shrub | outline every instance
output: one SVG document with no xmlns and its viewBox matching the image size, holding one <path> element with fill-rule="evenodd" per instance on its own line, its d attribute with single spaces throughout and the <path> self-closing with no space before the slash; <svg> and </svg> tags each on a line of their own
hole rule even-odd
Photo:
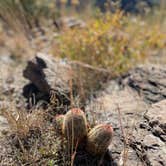
<svg viewBox="0 0 166 166">
<path fill-rule="evenodd" d="M 3 1 L 0 1 L 0 18 L 4 23 L 8 25 L 8 29 L 9 27 L 18 32 L 23 31 L 27 32 L 25 33 L 31 33 L 27 31 L 30 27 L 30 29 L 36 24 L 35 26 L 39 26 L 39 20 L 41 20 L 43 18 L 53 18 L 55 15 L 55 9 L 53 9 L 54 5 L 54 3 L 50 0 L 35 0 L 37 1 L 31 0 L 7 0 Z"/>
<path fill-rule="evenodd" d="M 101 16 L 93 18 L 87 21 L 86 28 L 79 28 L 67 29 L 63 34 L 59 36 L 58 41 L 56 40 L 56 47 L 53 47 L 53 54 L 61 57 L 84 62 L 93 66 L 110 70 L 112 75 L 122 74 L 122 73 L 127 71 L 130 68 L 149 55 L 154 50 L 160 50 L 165 48 L 165 34 L 161 30 L 161 25 L 156 23 L 149 26 L 149 22 L 145 21 L 138 17 L 125 16 L 122 12 L 118 12 L 114 14 L 99 15 Z"/>
</svg>

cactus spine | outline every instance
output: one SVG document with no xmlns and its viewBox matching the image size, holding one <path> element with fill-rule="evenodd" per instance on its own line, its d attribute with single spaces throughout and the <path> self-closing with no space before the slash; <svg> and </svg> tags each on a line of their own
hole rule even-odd
<svg viewBox="0 0 166 166">
<path fill-rule="evenodd" d="M 87 121 L 85 115 L 83 111 L 77 108 L 74 108 L 70 110 L 66 113 L 63 123 L 63 133 L 65 136 L 67 140 L 70 147 L 70 148 L 74 149 L 76 147 L 77 143 L 79 143 L 82 139 L 83 138 L 87 135 Z"/>
<path fill-rule="evenodd" d="M 100 155 L 106 152 L 107 149 L 111 142 L 113 134 L 113 129 L 111 125 L 105 124 L 101 124 L 96 126 L 88 133 L 87 140 L 86 150 L 90 153 L 96 155 Z"/>
</svg>

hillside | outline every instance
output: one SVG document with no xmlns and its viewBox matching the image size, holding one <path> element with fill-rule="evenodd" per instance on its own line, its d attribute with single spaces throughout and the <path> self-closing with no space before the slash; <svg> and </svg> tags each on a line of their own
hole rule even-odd
<svg viewBox="0 0 166 166">
<path fill-rule="evenodd" d="M 164 7 L 151 9 L 148 13 L 135 14 L 127 13 L 116 6 L 113 11 L 108 10 L 103 13 L 88 4 L 79 8 L 80 3 L 73 0 L 71 6 L 66 6 L 63 0 L 61 8 L 55 7 L 55 1 L 27 1 L 15 1 L 8 0 L 0 2 L 0 166 L 26 165 L 33 166 L 69 166 L 133 166 L 137 165 L 154 166 L 166 166 L 165 159 L 166 127 L 165 111 L 166 105 L 166 24 Z M 150 4 L 151 0 L 145 2 Z M 134 6 L 129 6 L 134 10 Z M 121 3 L 126 3 L 122 0 Z"/>
</svg>

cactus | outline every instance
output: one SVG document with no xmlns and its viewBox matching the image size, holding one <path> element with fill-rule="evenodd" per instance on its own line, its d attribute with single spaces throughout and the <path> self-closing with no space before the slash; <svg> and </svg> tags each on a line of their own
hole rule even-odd
<svg viewBox="0 0 166 166">
<path fill-rule="evenodd" d="M 71 149 L 75 148 L 80 141 L 86 136 L 87 136 L 87 121 L 85 115 L 83 111 L 77 108 L 73 108 L 66 113 L 63 124 L 63 133 L 65 136 L 67 140 L 68 144 Z"/>
<path fill-rule="evenodd" d="M 58 133 L 62 133 L 62 129 L 64 118 L 66 116 L 62 115 L 57 115 L 56 117 L 55 115 L 54 122 L 56 130 Z"/>
<path fill-rule="evenodd" d="M 92 129 L 91 129 L 89 133 L 88 132 L 87 141 L 86 150 L 90 153 L 96 155 L 100 155 L 106 152 L 107 149 L 111 142 L 113 134 L 113 129 L 111 125 L 105 124 L 101 124 L 96 126 Z"/>
</svg>

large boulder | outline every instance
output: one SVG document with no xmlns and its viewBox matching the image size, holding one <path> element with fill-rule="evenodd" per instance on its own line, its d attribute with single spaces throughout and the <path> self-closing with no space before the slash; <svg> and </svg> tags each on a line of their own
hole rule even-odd
<svg viewBox="0 0 166 166">
<path fill-rule="evenodd" d="M 52 99 L 57 101 L 52 102 L 60 104 L 57 106 L 64 105 L 70 105 L 71 102 L 76 102 L 71 100 L 73 100 L 73 96 L 78 97 L 80 103 L 84 103 L 90 95 L 92 91 L 93 92 L 102 86 L 103 82 L 108 78 L 110 73 L 106 70 L 90 66 L 90 65 L 75 61 L 68 61 L 64 59 L 58 59 L 50 55 L 38 53 L 33 59 L 29 60 L 23 72 L 23 76 L 30 82 L 23 87 L 23 95 L 28 99 L 28 103 L 37 104 L 39 100 L 50 103 Z"/>
<path fill-rule="evenodd" d="M 72 79 L 72 70 L 70 66 L 66 62 L 61 60 L 57 60 L 51 56 L 46 55 L 44 54 L 38 53 L 36 57 L 31 60 L 29 60 L 26 67 L 23 72 L 23 76 L 30 81 L 29 82 L 29 83 L 24 86 L 23 90 L 23 94 L 28 100 L 28 104 L 32 98 L 35 98 L 35 103 L 31 103 L 34 104 L 41 100 L 48 102 L 50 102 L 51 95 L 53 96 L 52 100 L 56 100 L 53 102 L 60 102 L 60 104 L 68 104 L 70 103 L 69 98 L 70 88 L 69 84 L 71 79 Z"/>
</svg>

